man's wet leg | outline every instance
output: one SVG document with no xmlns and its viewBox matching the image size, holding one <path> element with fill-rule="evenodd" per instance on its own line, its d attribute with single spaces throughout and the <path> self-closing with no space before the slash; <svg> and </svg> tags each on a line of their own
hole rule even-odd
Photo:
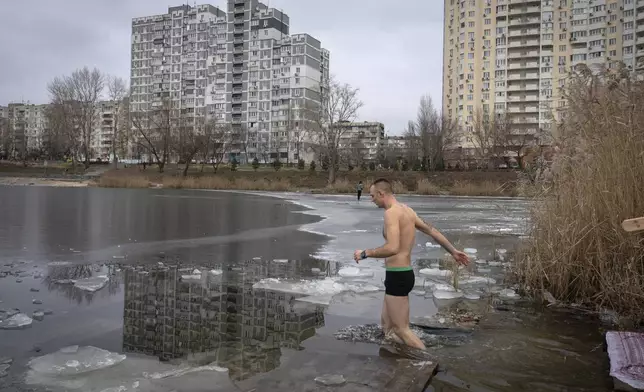
<svg viewBox="0 0 644 392">
<path fill-rule="evenodd" d="M 391 332 L 399 337 L 406 345 L 423 350 L 426 348 L 422 341 L 414 334 L 409 327 L 409 296 L 394 296 L 385 294 L 385 299 L 388 317 L 391 324 L 390 325 Z"/>
</svg>

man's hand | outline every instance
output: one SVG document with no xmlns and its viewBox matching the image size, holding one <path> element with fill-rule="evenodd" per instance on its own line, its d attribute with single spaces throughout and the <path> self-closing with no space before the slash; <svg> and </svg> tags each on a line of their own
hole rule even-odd
<svg viewBox="0 0 644 392">
<path fill-rule="evenodd" d="M 356 263 L 360 263 L 358 262 L 363 259 L 362 254 L 363 250 L 355 250 L 354 255 L 354 261 L 355 259 Z"/>
<path fill-rule="evenodd" d="M 469 258 L 467 254 L 463 252 L 456 250 L 452 253 L 452 255 L 458 264 L 464 265 L 468 265 L 469 263 Z"/>
</svg>

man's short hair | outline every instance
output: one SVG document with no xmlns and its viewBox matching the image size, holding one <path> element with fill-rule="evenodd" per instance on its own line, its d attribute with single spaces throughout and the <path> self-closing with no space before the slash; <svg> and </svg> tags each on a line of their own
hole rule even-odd
<svg viewBox="0 0 644 392">
<path fill-rule="evenodd" d="M 383 178 L 378 178 L 380 179 L 375 180 L 372 185 L 377 189 L 384 193 L 391 194 L 393 193 L 392 185 L 391 184 L 387 179 Z"/>
</svg>

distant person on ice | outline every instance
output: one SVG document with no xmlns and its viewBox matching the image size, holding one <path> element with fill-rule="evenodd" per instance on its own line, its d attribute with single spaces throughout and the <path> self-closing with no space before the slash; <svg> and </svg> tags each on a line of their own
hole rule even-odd
<svg viewBox="0 0 644 392">
<path fill-rule="evenodd" d="M 363 189 L 363 182 L 361 181 L 360 180 L 356 187 L 357 194 L 357 198 L 359 202 L 360 200 Z"/>
<path fill-rule="evenodd" d="M 468 264 L 469 260 L 466 254 L 458 250 L 435 228 L 421 219 L 413 209 L 397 201 L 393 194 L 391 183 L 385 179 L 378 179 L 370 187 L 370 195 L 373 203 L 384 210 L 384 224 L 383 233 L 386 243 L 377 249 L 356 250 L 353 257 L 356 262 L 368 258 L 385 258 L 386 275 L 384 283 L 385 293 L 381 319 L 383 331 L 386 337 L 395 341 L 402 341 L 406 345 L 420 349 L 425 349 L 423 342 L 412 332 L 409 326 L 410 319 L 409 308 L 409 295 L 415 284 L 415 278 L 411 263 L 411 252 L 415 243 L 415 232 L 418 230 L 431 237 L 453 256 L 457 263 L 464 265 Z"/>
</svg>

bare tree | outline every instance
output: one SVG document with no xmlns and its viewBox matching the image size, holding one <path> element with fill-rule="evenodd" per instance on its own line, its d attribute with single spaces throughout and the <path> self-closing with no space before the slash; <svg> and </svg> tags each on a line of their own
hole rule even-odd
<svg viewBox="0 0 644 392">
<path fill-rule="evenodd" d="M 179 156 L 181 161 L 184 161 L 183 177 L 186 177 L 190 166 L 195 158 L 201 156 L 204 163 L 209 159 L 209 150 L 212 145 L 214 147 L 214 142 L 222 136 L 217 133 L 217 123 L 215 119 L 209 119 L 204 116 L 194 118 L 195 124 L 182 127 L 183 139 L 183 145 Z M 203 164 L 202 169 L 203 172 Z"/>
<path fill-rule="evenodd" d="M 112 128 L 112 136 L 111 147 L 114 170 L 118 168 L 117 147 L 118 143 L 122 138 L 119 134 L 119 127 L 122 123 L 121 119 L 123 118 L 125 123 L 127 120 L 124 116 L 123 110 L 124 108 L 124 100 L 128 91 L 126 83 L 122 78 L 114 76 L 109 76 L 107 79 L 107 87 L 108 99 L 114 104 L 114 110 Z"/>
<path fill-rule="evenodd" d="M 257 141 L 257 154 L 259 159 L 265 164 L 270 163 L 270 151 L 271 153 L 270 142 L 268 136 L 264 134 L 259 134 Z"/>
<path fill-rule="evenodd" d="M 82 112 L 80 107 L 80 103 L 76 100 L 76 96 L 73 85 L 68 77 L 57 77 L 47 85 L 51 101 L 46 114 L 47 119 L 49 126 L 48 142 L 50 150 L 50 155 L 56 155 L 60 152 L 69 156 L 72 160 L 72 172 L 76 172 L 77 159 L 80 153 L 81 147 L 81 134 Z"/>
<path fill-rule="evenodd" d="M 170 101 L 166 99 L 160 105 L 144 111 L 135 112 L 131 114 L 132 124 L 133 128 L 136 133 L 136 142 L 147 154 L 149 158 L 153 157 L 159 169 L 159 173 L 163 173 L 166 165 L 170 157 L 171 148 L 173 145 L 174 134 L 179 127 L 179 119 L 173 115 L 173 110 Z"/>
<path fill-rule="evenodd" d="M 458 135 L 456 123 L 451 121 L 440 113 L 434 106 L 430 96 L 423 96 L 420 100 L 416 121 L 409 124 L 406 135 L 412 144 L 416 145 L 416 150 L 422 159 L 423 165 L 427 171 L 435 170 L 444 164 L 445 153 L 446 149 L 454 143 Z"/>
<path fill-rule="evenodd" d="M 342 137 L 348 129 L 346 126 L 342 126 L 342 122 L 353 122 L 356 118 L 359 110 L 363 105 L 358 96 L 359 89 L 351 87 L 349 84 L 341 84 L 333 78 L 330 79 L 328 93 L 326 97 L 322 102 L 314 128 L 310 133 L 314 139 L 320 150 L 320 156 L 325 157 L 328 161 L 328 168 L 329 172 L 328 183 L 331 184 L 335 183 L 336 177 L 336 172 L 340 159 L 340 144 Z"/>
<path fill-rule="evenodd" d="M 74 100 L 78 102 L 81 138 L 82 142 L 81 146 L 84 157 L 85 168 L 89 168 L 92 153 L 91 149 L 92 139 L 99 108 L 99 100 L 103 91 L 105 82 L 104 76 L 99 70 L 95 68 L 91 70 L 87 67 L 73 71 L 70 77 L 66 78 L 67 82 L 71 87 Z"/>
<path fill-rule="evenodd" d="M 503 114 L 499 114 L 477 111 L 474 115 L 472 127 L 472 142 L 476 154 L 480 161 L 486 165 L 493 159 L 498 159 L 503 151 L 505 136 L 509 130 L 506 118 Z"/>
<path fill-rule="evenodd" d="M 219 124 L 213 121 L 208 124 L 207 131 L 210 135 L 208 138 L 209 143 L 207 147 L 209 152 L 209 158 L 214 170 L 212 171 L 216 172 L 225 159 L 227 154 L 230 150 L 232 145 L 232 127 L 231 123 Z"/>
</svg>

